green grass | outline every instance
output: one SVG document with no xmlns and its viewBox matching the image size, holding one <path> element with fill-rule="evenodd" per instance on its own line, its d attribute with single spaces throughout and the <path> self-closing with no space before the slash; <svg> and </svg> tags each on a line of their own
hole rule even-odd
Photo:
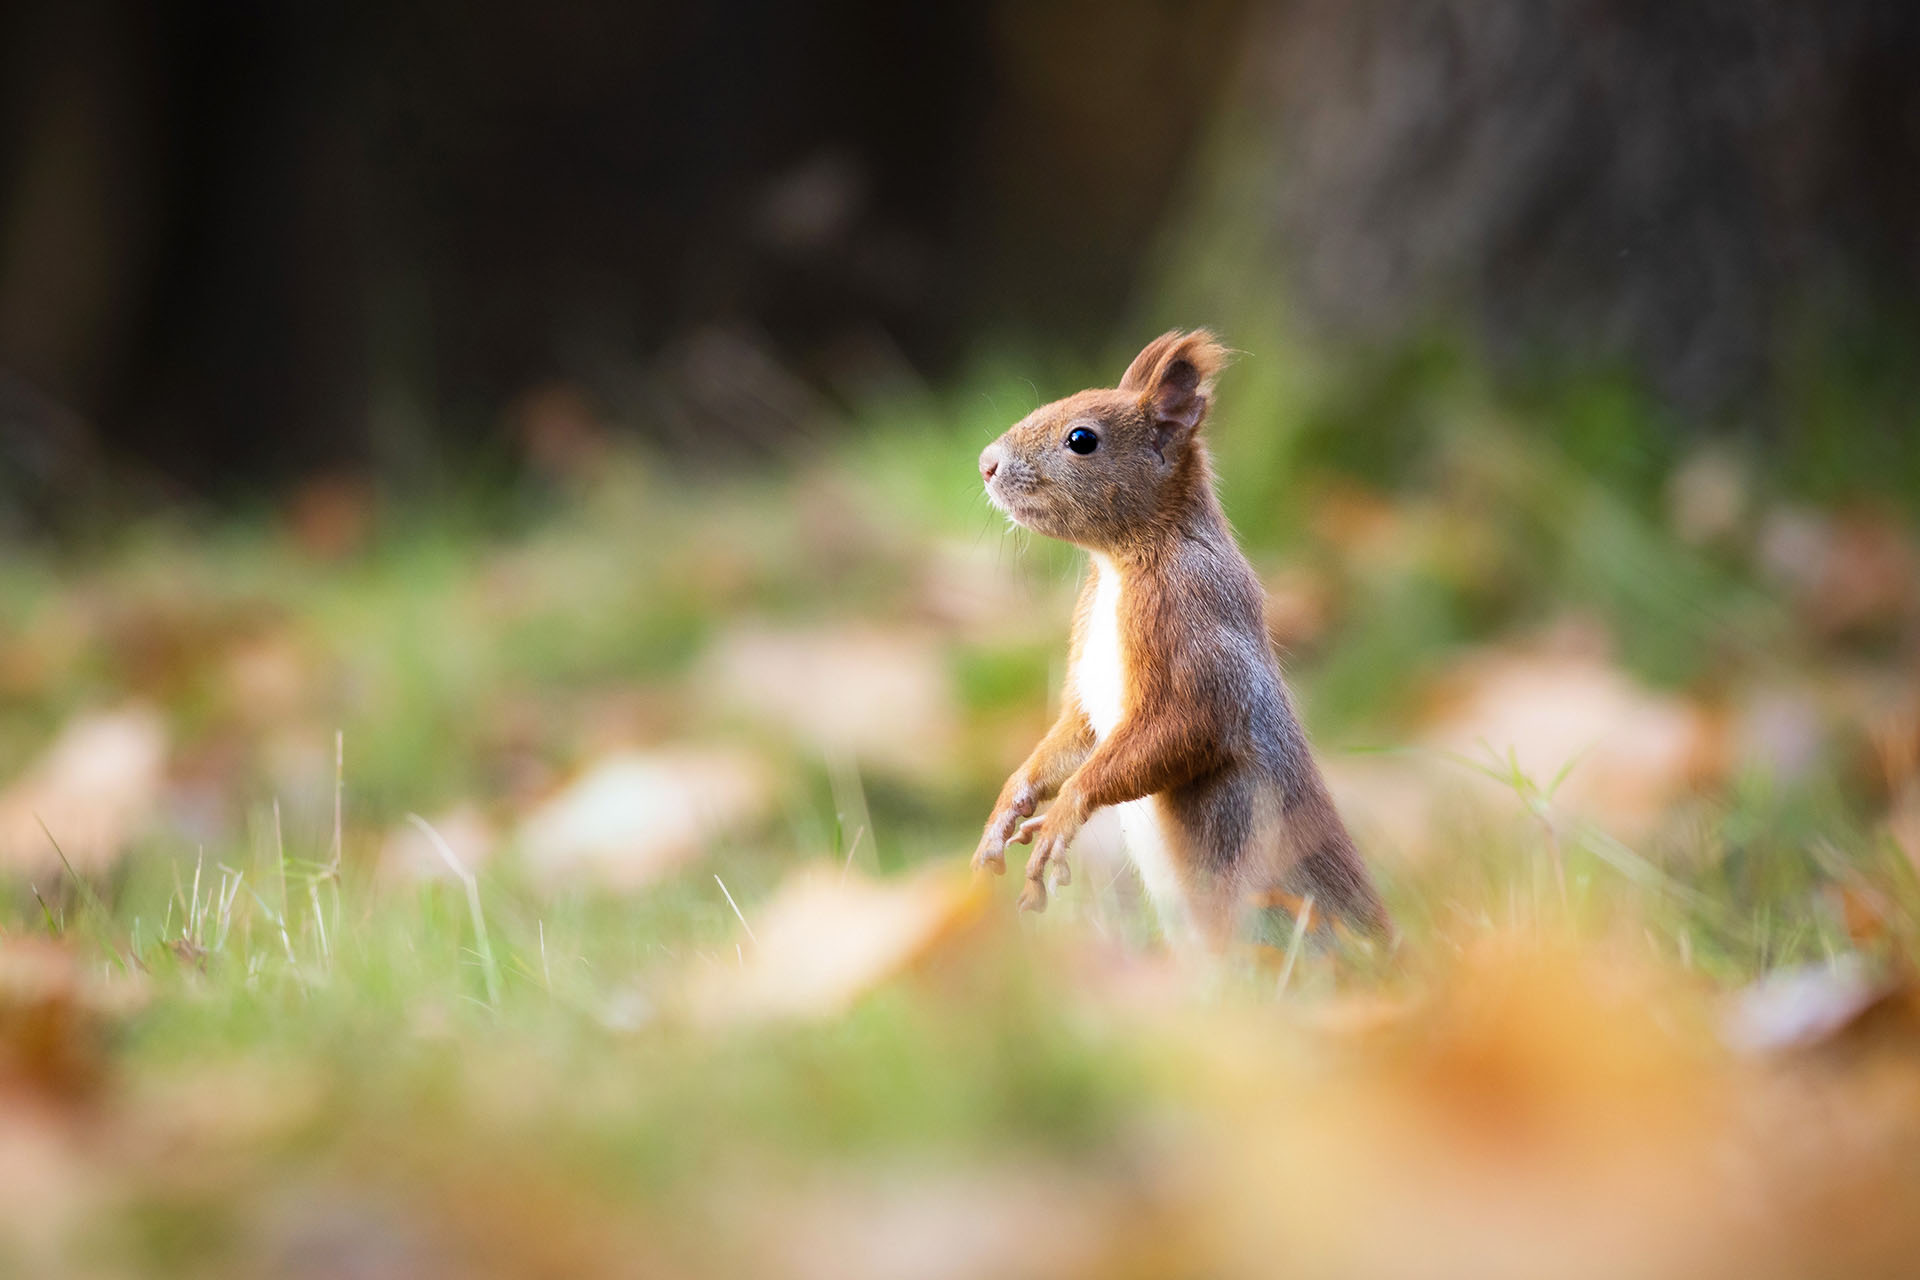
<svg viewBox="0 0 1920 1280">
<path fill-rule="evenodd" d="M 1542 932 L 1619 942 L 1718 990 L 1852 946 L 1824 893 L 1865 885 L 1901 906 L 1883 953 L 1911 948 L 1912 873 L 1885 836 L 1863 737 L 1841 735 L 1803 778 L 1732 775 L 1630 849 L 1597 824 L 1557 821 L 1553 780 L 1505 773 L 1514 804 L 1504 819 L 1447 816 L 1430 858 L 1381 867 L 1406 943 L 1393 960 L 1315 945 L 1295 954 L 1285 1001 L 1251 962 L 1174 1012 L 1129 1016 L 1126 977 L 1153 933 L 1132 899 L 1085 871 L 1044 922 L 1014 925 L 1006 883 L 972 933 L 836 1019 L 715 1031 L 686 1023 L 672 1003 L 688 965 L 745 944 L 716 872 L 752 922 L 796 864 L 854 857 L 863 873 L 962 861 L 997 783 L 1044 721 L 1077 564 L 1070 552 L 1010 536 L 977 496 L 973 455 L 1035 396 L 1023 380 L 987 376 L 951 396 L 875 407 L 843 444 L 780 475 L 684 482 L 659 463 L 634 458 L 494 524 L 460 511 L 382 511 L 371 543 L 339 562 L 313 557 L 272 522 L 132 528 L 87 550 L 0 559 L 0 777 L 17 773 L 72 714 L 133 699 L 161 707 L 200 811 L 168 817 L 107 877 L 43 876 L 8 899 L 7 934 L 56 937 L 104 994 L 94 1143 L 74 1158 L 75 1207 L 50 1247 L 18 1221 L 0 1233 L 23 1270 L 57 1257 L 80 1273 L 257 1274 L 334 1229 L 401 1258 L 416 1227 L 439 1249 L 507 1271 L 592 1272 L 663 1252 L 679 1271 L 742 1266 L 704 1220 L 712 1187 L 779 1185 L 813 1169 L 1062 1168 L 1101 1186 L 1134 1186 L 1131 1162 L 1201 1100 L 1167 1055 L 1200 1050 L 1184 1019 L 1226 1015 L 1265 1035 L 1277 1010 L 1419 996 L 1477 939 Z M 1805 635 L 1744 562 L 1689 549 L 1666 530 L 1644 457 L 1592 444 L 1627 407 L 1600 400 L 1570 445 L 1557 449 L 1439 363 L 1344 400 L 1287 364 L 1247 362 L 1228 382 L 1216 438 L 1229 509 L 1262 569 L 1310 566 L 1337 604 L 1291 672 L 1321 749 L 1334 759 L 1408 740 L 1428 681 L 1474 647 L 1514 642 L 1567 615 L 1595 620 L 1633 678 L 1692 697 L 1861 662 L 1859 652 Z M 464 887 L 375 880 L 380 840 L 408 816 L 471 801 L 506 834 L 529 805 L 613 744 L 720 740 L 749 744 L 783 779 L 773 816 L 635 895 L 534 880 L 507 850 Z M 845 623 L 920 635 L 950 680 L 958 734 L 932 773 L 883 759 L 831 763 L 807 743 L 709 706 L 697 676 L 707 648 L 732 627 Z M 964 624 L 928 612 L 928 568 L 944 553 L 986 561 L 1007 606 Z M 1326 504 L 1359 483 L 1393 518 L 1378 544 L 1356 544 L 1329 524 Z M 332 742 L 345 735 L 343 858 L 334 869 Z"/>
</svg>

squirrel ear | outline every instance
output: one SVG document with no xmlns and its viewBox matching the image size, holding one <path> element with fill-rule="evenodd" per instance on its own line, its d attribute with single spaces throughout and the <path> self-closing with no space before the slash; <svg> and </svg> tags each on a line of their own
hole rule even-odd
<svg viewBox="0 0 1920 1280">
<path fill-rule="evenodd" d="M 1138 393 L 1155 424 L 1155 448 L 1164 452 L 1165 445 L 1196 430 L 1208 411 L 1213 379 L 1226 364 L 1230 353 L 1208 330 L 1202 329 L 1189 332 L 1171 331 L 1152 341 L 1134 360 L 1119 384 L 1121 390 Z"/>
</svg>

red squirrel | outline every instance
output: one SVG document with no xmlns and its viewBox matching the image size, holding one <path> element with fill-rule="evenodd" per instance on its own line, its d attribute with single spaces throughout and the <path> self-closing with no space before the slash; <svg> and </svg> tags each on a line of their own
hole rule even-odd
<svg viewBox="0 0 1920 1280">
<path fill-rule="evenodd" d="M 1170 941 L 1222 950 L 1232 938 L 1246 900 L 1275 893 L 1311 894 L 1314 905 L 1359 932 L 1385 938 L 1390 920 L 1316 766 L 1268 640 L 1263 589 L 1225 521 L 1201 429 L 1211 406 L 1212 384 L 1230 354 L 1209 331 L 1162 334 L 1135 357 L 1116 389 L 1089 389 L 1037 409 L 982 451 L 978 465 L 990 500 L 1017 524 L 1089 551 L 1090 566 L 1074 612 L 1064 704 L 1057 722 L 1003 786 L 972 863 L 1003 875 L 1007 844 L 1032 842 L 1020 907 L 1045 910 L 1048 869 L 1067 884 L 1066 849 L 1094 810 L 1118 805 L 1126 844 Z"/>
</svg>

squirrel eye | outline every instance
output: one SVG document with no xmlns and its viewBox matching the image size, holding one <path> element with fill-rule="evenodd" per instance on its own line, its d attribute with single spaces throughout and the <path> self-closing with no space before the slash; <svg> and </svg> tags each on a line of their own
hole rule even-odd
<svg viewBox="0 0 1920 1280">
<path fill-rule="evenodd" d="M 1068 448 L 1077 454 L 1084 455 L 1093 453 L 1098 448 L 1099 438 L 1095 432 L 1085 427 L 1076 427 L 1068 433 L 1065 442 Z"/>
</svg>

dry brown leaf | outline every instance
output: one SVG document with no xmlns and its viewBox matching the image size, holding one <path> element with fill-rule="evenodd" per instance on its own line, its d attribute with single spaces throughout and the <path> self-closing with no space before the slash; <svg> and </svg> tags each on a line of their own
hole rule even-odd
<svg viewBox="0 0 1920 1280">
<path fill-rule="evenodd" d="M 144 988 L 130 978 L 111 982 L 88 972 L 71 949 L 49 937 L 17 937 L 0 940 L 0 1096 L 72 1104 L 93 1100 L 107 1072 L 106 1029 L 111 1022 L 135 1010 L 144 1000 Z"/>
<path fill-rule="evenodd" d="M 226 652 L 221 682 L 227 704 L 243 723 L 265 727 L 297 715 L 312 694 L 316 665 L 289 631 L 280 630 L 247 637 Z"/>
<path fill-rule="evenodd" d="M 857 998 L 914 963 L 980 908 L 981 885 L 948 867 L 934 867 L 912 877 L 877 881 L 822 864 L 794 872 L 771 900 L 748 911 L 739 956 L 701 966 L 690 978 L 686 991 L 688 1011 L 698 1020 L 720 1022 L 760 1019 L 832 1017 L 844 1012 Z"/>
<path fill-rule="evenodd" d="M 710 701 L 744 716 L 773 725 L 812 749 L 832 755 L 851 755 L 870 768 L 914 772 L 937 768 L 948 759 L 958 728 L 957 706 L 944 654 L 931 638 L 913 632 L 857 627 L 786 631 L 747 627 L 726 635 L 705 660 L 701 683 Z"/>
<path fill-rule="evenodd" d="M 1841 956 L 1831 963 L 1771 971 L 1733 994 L 1723 1023 L 1722 1036 L 1732 1049 L 1749 1053 L 1764 1053 L 1811 1046 L 1833 1038 L 1888 995 L 1886 986 L 1871 975 L 1866 965 L 1858 956 Z"/>
<path fill-rule="evenodd" d="M 58 1276 L 75 1274 L 73 1243 L 84 1237 L 88 1224 L 99 1225 L 110 1184 L 97 1163 L 88 1157 L 72 1126 L 60 1115 L 17 1107 L 9 1109 L 0 1123 L 0 1254 L 10 1275 Z"/>
<path fill-rule="evenodd" d="M 1452 833 L 1439 818 L 1450 789 L 1457 792 L 1457 780 L 1446 776 L 1452 767 L 1409 756 L 1363 757 L 1328 755 L 1323 761 L 1325 776 L 1339 810 L 1368 858 L 1383 857 L 1397 862 L 1416 863 L 1442 847 Z"/>
<path fill-rule="evenodd" d="M 1890 941 L 1895 922 L 1900 918 L 1900 911 L 1891 897 L 1862 879 L 1857 881 L 1827 885 L 1820 893 L 1822 904 L 1841 925 L 1852 943 L 1863 950 L 1877 947 Z"/>
<path fill-rule="evenodd" d="M 1912 866 L 1920 870 L 1920 796 L 1905 797 L 1893 807 L 1886 819 L 1886 831 Z"/>
<path fill-rule="evenodd" d="M 411 821 L 390 828 L 381 845 L 377 872 L 383 878 L 403 881 L 452 880 L 457 877 L 428 837 Z M 462 804 L 428 821 L 467 871 L 478 870 L 490 860 L 496 847 L 496 834 L 484 815 L 473 804 Z"/>
<path fill-rule="evenodd" d="M 77 664 L 85 660 L 97 638 L 87 610 L 71 596 L 55 596 L 41 605 L 0 639 L 0 697 L 32 698 L 60 685 Z"/>
<path fill-rule="evenodd" d="M 1871 509 L 1856 509 L 1829 515 L 1798 508 L 1783 508 L 1770 513 L 1760 531 L 1757 552 L 1762 568 L 1791 593 L 1800 616 L 1814 630 L 1827 636 L 1877 630 L 1912 618 L 1920 601 L 1920 561 L 1906 528 L 1889 514 Z"/>
<path fill-rule="evenodd" d="M 543 881 L 585 877 L 620 888 L 642 887 L 686 863 L 715 838 L 749 828 L 766 816 L 774 797 L 767 769 L 755 758 L 737 751 L 679 749 L 647 753 L 629 752 L 606 757 L 527 816 L 518 831 L 518 843 L 531 871 Z"/>
<path fill-rule="evenodd" d="M 795 1280 L 971 1280 L 976 1277 L 1109 1277 L 1165 1275 L 1176 1262 L 1176 1246 L 1133 1187 L 1117 1176 L 1100 1182 L 1083 1171 L 1049 1168 L 1029 1162 L 1003 1168 L 955 1170 L 918 1167 L 857 1171 L 767 1184 L 728 1182 L 711 1210 L 717 1222 L 739 1222 L 738 1204 L 753 1204 L 755 1211 L 728 1243 L 742 1255 L 730 1259 L 735 1273 Z"/>
<path fill-rule="evenodd" d="M 1734 767 L 1780 781 L 1798 781 L 1807 777 L 1829 753 L 1831 735 L 1827 714 L 1817 690 L 1810 687 L 1760 687 L 1746 692 L 1733 707 L 1728 746 Z"/>
<path fill-rule="evenodd" d="M 205 1055 L 167 1070 L 136 1073 L 125 1080 L 116 1098 L 122 1115 L 138 1119 L 138 1139 L 150 1145 L 155 1159 L 188 1149 L 202 1162 L 219 1153 L 243 1160 L 256 1156 L 262 1145 L 283 1140 L 323 1112 L 329 1101 L 325 1072 L 316 1062 L 286 1058 L 227 1058 Z"/>
<path fill-rule="evenodd" d="M 1535 655 L 1495 652 L 1469 659 L 1448 680 L 1443 710 L 1421 737 L 1427 746 L 1503 769 L 1510 753 L 1526 776 L 1544 789 L 1569 768 L 1553 799 L 1558 809 L 1588 817 L 1610 830 L 1629 837 L 1648 829 L 1669 807 L 1692 789 L 1722 754 L 1714 720 L 1701 708 L 1680 698 L 1646 689 L 1606 661 L 1582 655 Z M 1459 776 L 1479 782 L 1491 799 L 1503 788 L 1464 769 Z"/>
<path fill-rule="evenodd" d="M 1702 545 L 1728 539 L 1739 530 L 1748 513 L 1753 478 L 1742 460 L 1724 449 L 1710 445 L 1697 451 L 1676 469 L 1669 480 L 1667 495 L 1670 523 L 1681 538 L 1691 544 Z"/>
<path fill-rule="evenodd" d="M 295 543 L 305 552 L 319 559 L 337 559 L 353 554 L 365 545 L 375 521 L 376 496 L 372 484 L 360 476 L 330 475 L 306 480 L 295 492 L 287 503 L 286 522 Z"/>
<path fill-rule="evenodd" d="M 509 428 L 533 468 L 546 477 L 583 485 L 602 476 L 613 442 L 605 423 L 591 399 L 577 386 L 559 381 L 534 387 L 521 394 L 507 409 Z"/>
<path fill-rule="evenodd" d="M 1212 1222 L 1200 1237 L 1221 1254 L 1204 1274 L 1262 1275 L 1275 1256 L 1299 1274 L 1424 1277 L 1689 1276 L 1702 1213 L 1726 1193 L 1705 1179 L 1714 1169 L 1711 1139 L 1727 1110 L 1712 1090 L 1713 1045 L 1678 1001 L 1653 1015 L 1648 975 L 1630 964 L 1595 966 L 1519 943 L 1475 948 L 1421 1000 L 1369 1012 L 1356 1032 L 1291 1021 L 1285 1030 L 1222 1023 L 1188 1030 L 1173 1065 L 1202 1106 L 1212 1144 L 1199 1164 L 1206 1182 L 1196 1200 Z"/>
<path fill-rule="evenodd" d="M 0 795 L 0 865 L 26 876 L 41 876 L 60 869 L 54 843 L 78 872 L 98 871 L 112 864 L 150 823 L 161 795 L 168 744 L 167 728 L 157 711 L 137 703 L 111 712 L 82 715 L 69 723 L 48 750 Z"/>
</svg>

